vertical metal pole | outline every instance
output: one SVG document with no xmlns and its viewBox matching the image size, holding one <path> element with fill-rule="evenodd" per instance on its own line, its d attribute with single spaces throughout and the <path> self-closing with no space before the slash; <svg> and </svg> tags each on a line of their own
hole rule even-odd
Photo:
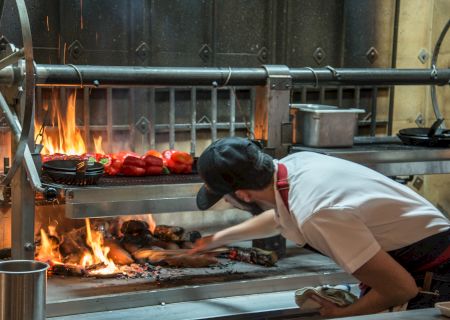
<svg viewBox="0 0 450 320">
<path fill-rule="evenodd" d="M 129 94 L 128 98 L 129 102 L 129 110 L 128 114 L 129 116 L 128 120 L 129 130 L 130 138 L 129 136 L 130 146 L 131 150 L 135 152 L 143 152 L 145 137 L 144 135 L 139 135 L 140 139 L 139 143 L 140 151 L 136 150 L 136 129 L 135 125 L 136 113 L 136 97 L 137 93 L 135 88 L 131 88 L 128 90 Z M 144 112 L 142 109 L 142 103 L 140 105 L 139 111 Z M 139 96 L 142 97 L 141 93 L 140 91 Z"/>
<path fill-rule="evenodd" d="M 217 88 L 213 87 L 211 93 L 211 137 L 212 141 L 218 140 L 217 139 Z"/>
<path fill-rule="evenodd" d="M 236 104 L 236 98 L 233 91 L 233 87 L 229 89 L 230 103 L 230 125 L 229 132 L 230 136 L 234 136 L 235 134 L 235 122 Z"/>
<path fill-rule="evenodd" d="M 195 156 L 196 148 L 196 121 L 197 123 L 196 116 L 197 118 L 196 111 L 196 106 L 197 102 L 196 93 L 196 88 L 192 86 L 191 91 L 191 148 L 190 152 L 192 156 Z"/>
<path fill-rule="evenodd" d="M 113 138 L 113 127 L 112 129 L 113 123 L 113 117 L 112 112 L 113 114 L 112 97 L 112 88 L 107 88 L 106 91 L 106 102 L 107 130 L 108 150 L 109 153 L 113 152 L 112 147 L 114 145 Z"/>
<path fill-rule="evenodd" d="M 16 173 L 11 182 L 11 199 L 12 203 L 11 214 L 11 231 L 12 253 L 12 258 L 19 260 L 23 259 L 28 260 L 34 260 L 34 236 L 35 214 L 35 195 L 30 183 L 28 181 L 26 171 L 23 165 L 17 169 Z M 17 106 L 20 112 L 18 112 L 20 119 L 23 115 L 24 103 L 25 96 L 23 95 L 20 100 L 20 104 Z M 29 141 L 30 150 L 34 150 L 34 133 L 34 129 L 30 133 Z M 35 101 L 33 103 L 33 120 L 34 116 Z M 12 134 L 12 145 L 15 146 L 14 138 Z"/>
<path fill-rule="evenodd" d="M 249 114 L 249 118 L 250 132 L 248 132 L 248 138 L 253 139 L 255 139 L 255 118 L 256 98 L 256 92 L 255 88 L 251 88 L 250 91 L 250 104 L 249 109 L 250 107 Z M 247 124 L 248 126 L 248 121 Z"/>
<path fill-rule="evenodd" d="M 325 98 L 325 87 L 321 86 L 323 87 L 320 87 L 320 91 L 319 98 L 320 104 L 324 104 Z"/>
<path fill-rule="evenodd" d="M 170 98 L 169 105 L 170 103 L 169 110 L 169 149 L 174 149 L 175 147 L 175 90 L 174 88 L 170 88 Z"/>
<path fill-rule="evenodd" d="M 377 113 L 377 103 L 378 89 L 377 87 L 373 87 L 372 92 L 371 111 L 371 119 L 370 134 L 371 136 L 375 136 L 376 135 L 376 131 Z"/>
<path fill-rule="evenodd" d="M 307 87 L 305 86 L 303 86 L 301 92 L 301 103 L 303 103 L 303 104 L 307 102 Z"/>
<path fill-rule="evenodd" d="M 286 130 L 290 129 L 285 125 L 290 123 L 289 105 L 290 101 L 290 90 L 292 81 L 288 67 L 284 66 L 270 66 L 266 65 L 265 67 L 268 74 L 268 83 L 264 86 L 257 87 L 255 118 L 255 138 L 266 142 L 266 148 L 277 158 L 281 158 L 287 154 L 287 146 L 283 144 L 283 138 L 287 132 L 283 134 L 282 130 Z"/>
<path fill-rule="evenodd" d="M 90 128 L 90 116 L 89 93 L 89 88 L 85 87 L 84 89 L 83 87 L 83 113 L 84 133 L 84 139 L 88 150 L 91 150 Z"/>
<path fill-rule="evenodd" d="M 360 105 L 360 87 L 358 86 L 356 86 L 355 89 L 354 102 L 355 100 L 355 107 L 359 107 Z"/>
<path fill-rule="evenodd" d="M 155 129 L 156 124 L 155 99 L 155 88 L 151 88 L 149 94 L 150 92 L 150 98 L 149 96 L 150 104 L 150 128 L 149 133 L 150 137 L 149 138 L 150 142 L 150 146 L 151 150 L 156 148 L 155 135 L 156 130 Z"/>
<path fill-rule="evenodd" d="M 338 106 L 341 107 L 342 107 L 343 103 L 343 89 L 340 85 L 338 88 L 337 96 L 338 100 Z"/>
</svg>

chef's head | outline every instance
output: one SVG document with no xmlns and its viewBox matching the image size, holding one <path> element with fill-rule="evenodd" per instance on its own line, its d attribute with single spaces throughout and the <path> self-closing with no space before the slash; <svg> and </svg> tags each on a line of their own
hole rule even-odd
<svg viewBox="0 0 450 320">
<path fill-rule="evenodd" d="M 267 154 L 254 142 L 248 139 L 236 137 L 228 137 L 216 141 L 206 148 L 198 160 L 197 165 L 198 172 L 204 183 L 197 195 L 197 205 L 199 209 L 204 210 L 208 209 L 216 203 L 223 197 L 227 195 L 229 199 L 234 198 L 239 201 L 234 195 L 235 191 L 242 189 L 259 190 L 268 186 L 271 182 L 273 177 L 274 169 L 273 159 Z M 240 201 L 242 205 L 246 204 Z"/>
</svg>

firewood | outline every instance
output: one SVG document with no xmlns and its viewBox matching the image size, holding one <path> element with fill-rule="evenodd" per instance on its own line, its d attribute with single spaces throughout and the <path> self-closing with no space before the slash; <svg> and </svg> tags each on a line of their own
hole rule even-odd
<svg viewBox="0 0 450 320">
<path fill-rule="evenodd" d="M 193 255 L 189 254 L 184 254 L 168 257 L 163 261 L 169 266 L 173 267 L 196 268 L 206 267 L 217 264 L 218 260 L 214 257 L 206 254 L 197 254 Z"/>
<path fill-rule="evenodd" d="M 173 242 L 182 241 L 182 236 L 184 232 L 184 230 L 182 227 L 174 226 L 160 225 L 156 225 L 154 232 L 153 230 L 153 235 L 157 238 L 161 240 L 169 242 Z"/>
<path fill-rule="evenodd" d="M 187 231 L 189 232 L 185 232 L 182 236 L 182 238 L 181 240 L 185 242 L 189 242 L 194 243 L 203 236 L 201 234 L 199 231 Z"/>
<path fill-rule="evenodd" d="M 230 247 L 228 252 L 220 254 L 220 256 L 233 260 L 255 264 L 266 266 L 274 266 L 278 259 L 276 252 L 272 251 L 268 251 L 257 248 L 250 248 Z"/>
<path fill-rule="evenodd" d="M 109 247 L 108 258 L 112 259 L 115 264 L 122 265 L 127 265 L 133 263 L 134 261 L 130 254 L 123 248 L 117 240 L 111 239 L 105 239 L 104 244 L 104 246 Z"/>
<path fill-rule="evenodd" d="M 86 231 L 85 227 L 81 227 L 83 228 L 74 229 L 66 233 L 62 236 L 62 240 L 59 246 L 59 250 L 62 256 L 69 256 L 67 255 L 78 256 L 80 259 L 84 253 L 89 250 L 85 242 L 86 240 Z"/>
<path fill-rule="evenodd" d="M 124 235 L 127 234 L 139 234 L 149 230 L 149 226 L 147 222 L 140 220 L 128 220 L 123 223 L 121 227 L 121 231 Z"/>
<path fill-rule="evenodd" d="M 81 266 L 69 264 L 56 264 L 52 266 L 50 273 L 55 275 L 70 276 L 83 276 L 85 273 L 85 271 Z"/>
<path fill-rule="evenodd" d="M 134 255 L 135 259 L 142 261 L 146 261 L 156 265 L 167 265 L 173 267 L 206 267 L 212 265 L 217 264 L 218 260 L 214 257 L 210 255 L 206 254 L 188 254 L 186 250 L 155 250 L 143 248 L 135 252 Z"/>
</svg>

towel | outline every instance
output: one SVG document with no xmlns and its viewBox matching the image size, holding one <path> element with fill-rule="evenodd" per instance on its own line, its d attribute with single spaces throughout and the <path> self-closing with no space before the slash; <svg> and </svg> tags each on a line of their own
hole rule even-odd
<svg viewBox="0 0 450 320">
<path fill-rule="evenodd" d="M 357 301 L 358 299 L 355 295 L 350 292 L 350 287 L 342 285 L 335 286 L 323 285 L 325 286 L 310 287 L 306 287 L 295 291 L 295 300 L 297 305 L 304 310 L 317 310 L 321 308 L 321 305 L 317 302 L 310 298 L 312 295 L 316 295 L 333 303 L 339 306 L 346 306 L 351 304 Z"/>
</svg>

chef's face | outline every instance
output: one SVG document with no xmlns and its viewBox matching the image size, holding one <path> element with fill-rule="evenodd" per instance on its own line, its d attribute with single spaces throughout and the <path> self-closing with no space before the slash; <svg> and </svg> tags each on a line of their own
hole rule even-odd
<svg viewBox="0 0 450 320">
<path fill-rule="evenodd" d="M 240 199 L 233 193 L 229 193 L 224 196 L 224 200 L 232 205 L 236 208 L 252 213 L 253 215 L 257 215 L 266 210 L 259 206 L 260 205 L 256 202 L 246 202 Z"/>
</svg>

